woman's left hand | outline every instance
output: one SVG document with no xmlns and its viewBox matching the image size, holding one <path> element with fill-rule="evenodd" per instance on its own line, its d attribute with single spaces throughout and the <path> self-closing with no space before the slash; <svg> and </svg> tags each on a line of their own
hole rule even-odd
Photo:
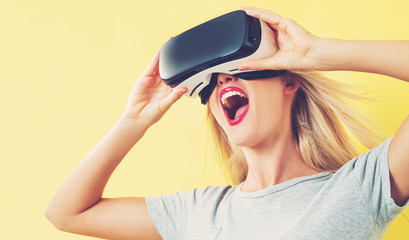
<svg viewBox="0 0 409 240">
<path fill-rule="evenodd" d="M 268 24 L 273 30 L 277 36 L 278 52 L 271 58 L 249 61 L 244 63 L 240 66 L 240 70 L 260 70 L 269 69 L 278 70 L 282 69 L 291 70 L 322 70 L 316 63 L 315 59 L 319 51 L 318 46 L 321 38 L 313 35 L 292 20 L 290 19 L 284 18 L 270 11 L 262 9 L 245 7 L 240 7 L 239 10 L 243 10 L 249 15 L 258 18 Z"/>
<path fill-rule="evenodd" d="M 367 72 L 385 75 L 400 79 L 409 82 L 409 45 L 409 41 L 373 40 L 343 40 L 328 38 L 323 38 L 315 36 L 290 19 L 284 18 L 270 11 L 262 9 L 245 7 L 241 7 L 240 10 L 244 10 L 249 15 L 258 18 L 268 24 L 272 30 L 276 33 L 278 49 L 275 55 L 269 58 L 250 61 L 244 63 L 240 66 L 240 70 L 308 70 L 331 71 L 337 70 Z"/>
</svg>

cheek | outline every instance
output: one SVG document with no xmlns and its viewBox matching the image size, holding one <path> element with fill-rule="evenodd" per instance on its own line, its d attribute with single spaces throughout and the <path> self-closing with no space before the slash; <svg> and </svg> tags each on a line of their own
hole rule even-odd
<svg viewBox="0 0 409 240">
<path fill-rule="evenodd" d="M 268 82 L 259 87 L 255 95 L 254 93 L 253 102 L 254 113 L 256 116 L 256 121 L 261 123 L 266 121 L 272 123 L 276 122 L 280 118 L 283 113 L 283 104 L 284 98 L 280 84 L 277 82 Z"/>
<path fill-rule="evenodd" d="M 224 116 L 217 98 L 216 94 L 213 93 L 209 99 L 208 103 L 209 107 L 210 110 L 212 114 L 215 118 L 217 122 L 218 122 L 220 126 L 222 121 Z"/>
</svg>

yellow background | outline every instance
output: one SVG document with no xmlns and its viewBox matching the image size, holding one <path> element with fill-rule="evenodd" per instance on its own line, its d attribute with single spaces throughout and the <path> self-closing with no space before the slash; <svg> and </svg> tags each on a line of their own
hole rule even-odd
<svg viewBox="0 0 409 240">
<path fill-rule="evenodd" d="M 405 0 L 376 1 L 372 0 L 351 0 L 333 1 L 317 0 L 215 1 L 174 0 L 170 1 L 110 1 L 0 0 L 0 157 L 1 161 L 0 188 L 0 239 L 92 239 L 58 231 L 44 218 L 44 209 L 56 191 L 76 165 L 102 138 L 113 126 L 125 107 L 130 92 L 137 78 L 141 74 L 155 52 L 168 38 L 204 21 L 233 10 L 238 6 L 247 5 L 271 9 L 281 15 L 295 20 L 311 32 L 320 36 L 347 39 L 409 39 L 409 3 Z M 106 197 L 156 195 L 187 190 L 197 186 L 227 184 L 211 157 L 206 161 L 205 137 L 203 127 L 204 107 L 197 101 L 183 97 L 158 124 L 151 128 L 145 136 L 130 152 L 112 177 L 105 192 Z M 387 77 L 364 73 L 332 72 L 328 75 L 360 86 L 364 89 L 375 90 L 381 104 L 365 108 L 376 116 L 376 123 L 386 129 L 390 136 L 394 133 L 409 111 L 409 84 Z M 409 224 L 401 214 L 387 233 L 385 239 L 409 239 Z M 409 209 L 404 212 L 409 216 Z"/>
</svg>

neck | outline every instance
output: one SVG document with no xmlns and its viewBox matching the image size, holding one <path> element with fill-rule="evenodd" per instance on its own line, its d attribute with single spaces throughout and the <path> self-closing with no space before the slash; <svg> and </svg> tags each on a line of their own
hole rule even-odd
<svg viewBox="0 0 409 240">
<path fill-rule="evenodd" d="M 320 172 L 306 165 L 297 149 L 291 130 L 287 130 L 289 131 L 281 130 L 279 136 L 273 139 L 271 139 L 255 146 L 243 148 L 243 151 L 247 161 L 248 167 L 248 175 L 242 187 L 242 191 L 248 192 L 257 191 L 292 179 L 298 177 L 312 175 Z"/>
</svg>

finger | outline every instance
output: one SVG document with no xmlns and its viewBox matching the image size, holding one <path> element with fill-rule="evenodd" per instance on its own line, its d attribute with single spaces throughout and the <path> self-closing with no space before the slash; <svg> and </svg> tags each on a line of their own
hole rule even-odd
<svg viewBox="0 0 409 240">
<path fill-rule="evenodd" d="M 159 49 L 155 54 L 153 58 L 150 63 L 146 69 L 143 74 L 143 76 L 153 76 L 155 73 L 158 67 L 159 63 L 159 58 L 161 49 Z"/>
<path fill-rule="evenodd" d="M 279 23 L 281 22 L 283 18 L 279 16 L 279 15 L 272 12 L 267 11 L 263 11 L 255 9 L 248 9 L 250 10 L 246 10 L 246 14 L 248 14 L 248 15 L 259 19 L 265 22 L 274 28 L 278 27 Z"/>
<path fill-rule="evenodd" d="M 253 11 L 262 12 L 267 14 L 271 14 L 279 17 L 281 16 L 276 13 L 269 10 L 259 8 L 251 7 L 239 7 L 238 10 L 242 10 L 245 11 L 249 10 Z"/>
<path fill-rule="evenodd" d="M 154 76 L 159 74 L 159 64 L 160 54 L 162 47 L 155 53 L 155 55 L 147 69 L 145 71 L 143 76 Z M 174 37 L 169 37 L 166 41 L 166 42 L 173 38 Z M 149 75 L 144 75 L 147 74 Z M 162 80 L 161 78 L 160 80 Z"/>
<path fill-rule="evenodd" d="M 180 99 L 182 95 L 186 93 L 188 90 L 187 88 L 183 87 L 182 88 L 178 88 L 172 89 L 171 93 L 167 96 L 159 103 L 159 107 L 162 112 L 166 112 L 176 101 Z"/>
<path fill-rule="evenodd" d="M 244 63 L 240 65 L 239 70 L 242 71 L 251 70 L 255 71 L 264 70 L 281 70 L 282 68 L 278 63 L 276 57 L 271 57 L 273 58 L 262 59 L 249 61 Z"/>
</svg>

